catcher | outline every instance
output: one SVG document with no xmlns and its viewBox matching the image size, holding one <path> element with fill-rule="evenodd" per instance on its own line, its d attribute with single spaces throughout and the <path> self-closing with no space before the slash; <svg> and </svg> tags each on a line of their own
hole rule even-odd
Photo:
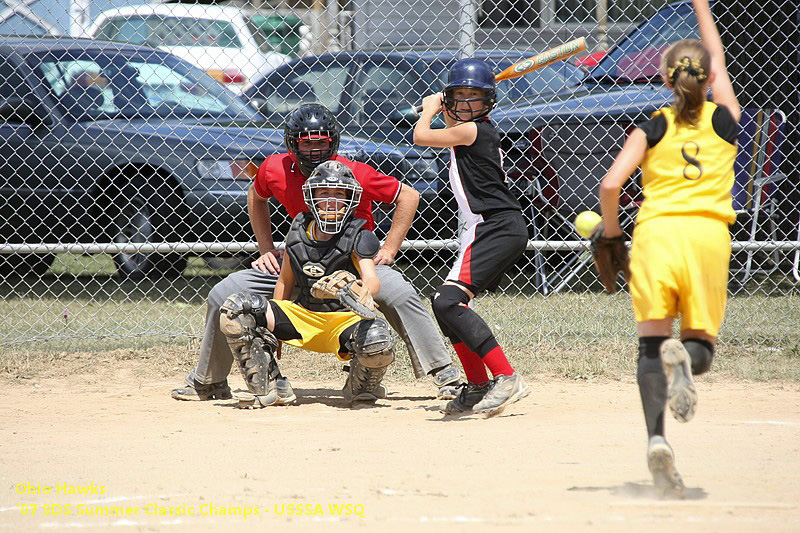
<svg viewBox="0 0 800 533">
<path fill-rule="evenodd" d="M 372 403 L 387 396 L 381 381 L 394 357 L 394 338 L 387 321 L 376 317 L 376 307 L 373 298 L 381 288 L 373 260 L 381 245 L 373 232 L 363 229 L 365 221 L 351 216 L 361 197 L 362 189 L 349 168 L 338 161 L 327 161 L 317 166 L 302 187 L 304 198 L 311 212 L 302 212 L 294 219 L 286 240 L 288 260 L 283 262 L 272 301 L 255 293 L 239 293 L 228 297 L 220 311 L 220 329 L 224 333 L 251 395 L 240 398 L 239 407 L 254 408 L 292 403 L 296 398 L 289 382 L 278 370 L 279 341 L 315 352 L 336 354 L 342 361 L 349 361 L 348 376 L 342 394 L 352 404 L 358 402 Z M 296 284 L 300 294 L 293 303 L 290 299 Z"/>
<path fill-rule="evenodd" d="M 710 10 L 708 0 L 693 0 L 702 40 L 682 40 L 670 46 L 662 56 L 661 73 L 667 87 L 674 91 L 674 105 L 657 111 L 649 121 L 632 131 L 601 185 L 600 200 L 604 228 L 595 237 L 593 246 L 597 267 L 609 293 L 614 291 L 618 271 L 627 274 L 627 255 L 618 218 L 620 187 L 640 165 L 645 199 L 637 216 L 630 261 L 630 286 L 639 339 L 637 377 L 648 434 L 648 464 L 656 487 L 666 495 L 682 497 L 685 486 L 675 466 L 674 452 L 665 439 L 664 413 L 667 402 L 675 418 L 684 423 L 693 418 L 698 400 L 692 376 L 710 370 L 716 339 L 725 311 L 730 251 L 729 225 L 735 221 L 731 194 L 740 107 L 727 72 L 723 47 Z M 672 338 L 673 320 L 681 316 L 680 340 Z M 705 100 L 710 87 L 714 103 Z"/>
</svg>

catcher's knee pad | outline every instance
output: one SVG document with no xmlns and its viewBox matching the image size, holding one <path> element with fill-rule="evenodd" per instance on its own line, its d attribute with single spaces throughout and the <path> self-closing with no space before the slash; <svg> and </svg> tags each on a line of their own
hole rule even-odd
<svg viewBox="0 0 800 533">
<path fill-rule="evenodd" d="M 457 286 L 448 284 L 438 286 L 432 299 L 433 311 L 443 333 L 455 343 L 462 342 L 472 351 L 484 355 L 480 351 L 490 345 L 487 341 L 494 339 L 491 330 L 482 318 L 466 305 L 469 301 L 469 295 Z"/>
<path fill-rule="evenodd" d="M 252 329 L 256 327 L 266 327 L 266 313 L 269 303 L 267 298 L 258 294 L 247 292 L 240 292 L 227 297 L 220 308 L 220 329 L 228 338 L 240 336 L 248 329 Z"/>
<path fill-rule="evenodd" d="M 358 360 L 365 368 L 386 368 L 394 359 L 394 350 L 396 339 L 389 326 L 388 322 L 381 318 L 370 320 L 362 320 L 357 323 L 353 332 L 352 345 L 354 358 Z"/>
<path fill-rule="evenodd" d="M 266 326 L 266 311 L 269 300 L 262 296 L 245 292 L 232 295 L 227 298 L 220 309 L 220 329 L 225 335 L 235 361 L 250 392 L 257 395 L 266 395 L 269 381 L 280 375 L 274 355 L 279 343 Z"/>
<path fill-rule="evenodd" d="M 708 371 L 711 366 L 714 354 L 714 348 L 713 344 L 704 339 L 694 338 L 683 340 L 683 345 L 690 356 L 692 372 L 695 375 L 699 375 Z"/>
</svg>

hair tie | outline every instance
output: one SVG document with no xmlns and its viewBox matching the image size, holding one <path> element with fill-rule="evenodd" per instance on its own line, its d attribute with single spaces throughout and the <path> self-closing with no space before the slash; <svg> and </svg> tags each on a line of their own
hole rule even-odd
<svg viewBox="0 0 800 533">
<path fill-rule="evenodd" d="M 675 84 L 678 76 L 681 72 L 685 72 L 689 75 L 694 77 L 699 81 L 704 81 L 707 77 L 704 70 L 701 66 L 701 61 L 685 56 L 672 67 L 667 69 L 668 78 L 673 85 Z"/>
</svg>

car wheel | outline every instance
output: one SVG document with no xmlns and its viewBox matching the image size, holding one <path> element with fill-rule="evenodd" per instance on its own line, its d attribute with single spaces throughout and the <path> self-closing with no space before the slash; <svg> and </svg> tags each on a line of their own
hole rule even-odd
<svg viewBox="0 0 800 533">
<path fill-rule="evenodd" d="M 119 210 L 112 220 L 115 231 L 113 242 L 117 244 L 140 244 L 164 241 L 157 232 L 158 222 L 158 216 L 155 210 L 144 198 L 141 194 L 135 194 L 126 202 L 118 202 Z M 187 264 L 186 257 L 178 253 L 119 253 L 114 256 L 114 261 L 121 276 L 136 281 L 148 276 L 153 277 L 163 276 L 168 277 L 176 277 L 181 275 Z"/>
<path fill-rule="evenodd" d="M 17 275 L 21 277 L 30 276 L 34 276 L 39 277 L 45 274 L 53 263 L 55 256 L 54 254 L 0 254 L 0 276 L 5 277 L 9 275 Z"/>
</svg>

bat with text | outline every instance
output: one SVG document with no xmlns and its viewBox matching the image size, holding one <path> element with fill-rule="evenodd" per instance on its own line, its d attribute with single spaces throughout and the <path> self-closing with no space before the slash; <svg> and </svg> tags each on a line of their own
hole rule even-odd
<svg viewBox="0 0 800 533">
<path fill-rule="evenodd" d="M 534 56 L 515 63 L 501 72 L 495 75 L 495 82 L 517 78 L 524 75 L 587 50 L 587 45 L 584 37 L 580 37 Z M 422 106 L 418 105 L 413 109 L 418 115 L 422 110 Z"/>
</svg>

